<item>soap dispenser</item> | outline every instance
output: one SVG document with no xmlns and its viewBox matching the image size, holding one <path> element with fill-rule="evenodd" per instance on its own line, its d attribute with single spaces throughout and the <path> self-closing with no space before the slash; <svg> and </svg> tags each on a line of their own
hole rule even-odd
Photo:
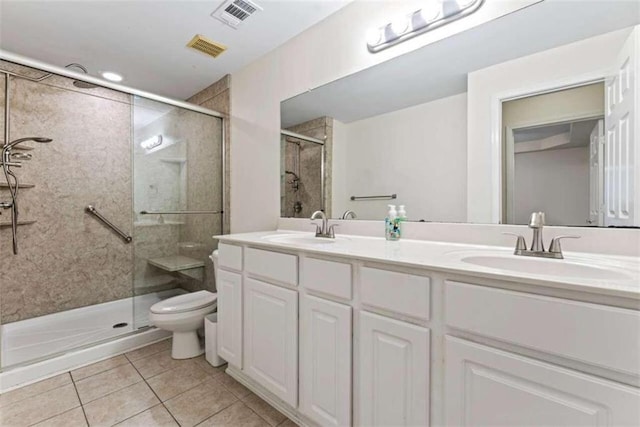
<svg viewBox="0 0 640 427">
<path fill-rule="evenodd" d="M 395 241 L 400 239 L 400 221 L 398 217 L 398 213 L 395 205 L 388 205 L 389 210 L 385 219 L 385 239 L 391 241 Z"/>
</svg>

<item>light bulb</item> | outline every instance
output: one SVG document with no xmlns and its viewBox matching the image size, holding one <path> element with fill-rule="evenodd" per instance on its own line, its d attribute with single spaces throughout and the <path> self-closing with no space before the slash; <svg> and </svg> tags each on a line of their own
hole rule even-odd
<svg viewBox="0 0 640 427">
<path fill-rule="evenodd" d="M 478 0 L 456 0 L 456 2 L 460 8 L 461 9 L 465 9 L 467 8 L 476 2 Z"/>
<path fill-rule="evenodd" d="M 370 30 L 367 35 L 367 44 L 370 46 L 375 46 L 379 44 L 382 40 L 382 32 L 380 28 L 375 28 L 377 29 Z"/>
<path fill-rule="evenodd" d="M 442 5 L 440 1 L 436 0 L 431 0 L 419 12 L 420 16 L 425 23 L 430 23 L 434 21 L 440 17 L 442 13 Z"/>
<path fill-rule="evenodd" d="M 409 25 L 410 23 L 408 17 L 404 17 L 398 18 L 391 22 L 390 27 L 391 31 L 396 35 L 399 36 L 405 33 L 409 29 Z"/>
</svg>

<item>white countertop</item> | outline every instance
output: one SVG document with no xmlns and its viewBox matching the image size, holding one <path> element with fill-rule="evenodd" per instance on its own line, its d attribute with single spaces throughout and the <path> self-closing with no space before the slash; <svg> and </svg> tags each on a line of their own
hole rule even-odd
<svg viewBox="0 0 640 427">
<path fill-rule="evenodd" d="M 222 242 L 248 245 L 253 247 L 270 248 L 321 255 L 356 258 L 362 260 L 434 270 L 516 282 L 541 286 L 581 291 L 592 293 L 640 300 L 640 258 L 575 252 L 564 252 L 565 260 L 545 259 L 517 256 L 513 255 L 513 248 L 407 239 L 391 242 L 382 238 L 350 235 L 338 235 L 336 240 L 325 244 L 285 243 L 271 240 L 286 236 L 306 236 L 313 237 L 313 233 L 279 230 L 274 231 L 224 235 L 213 237 Z M 512 258 L 528 267 L 525 271 L 488 267 L 463 261 L 464 257 L 481 257 L 485 255 Z M 568 263 L 578 272 L 575 277 L 569 274 L 555 275 L 550 273 L 558 263 Z M 613 270 L 618 277 L 614 279 L 604 279 L 597 276 L 601 271 L 605 274 Z M 589 270 L 594 271 L 592 278 Z"/>
</svg>

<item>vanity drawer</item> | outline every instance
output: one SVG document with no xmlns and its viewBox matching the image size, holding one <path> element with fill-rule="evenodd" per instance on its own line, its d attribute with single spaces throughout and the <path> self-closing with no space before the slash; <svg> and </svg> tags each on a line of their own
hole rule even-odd
<svg viewBox="0 0 640 427">
<path fill-rule="evenodd" d="M 298 280 L 298 256 L 287 254 L 252 248 L 245 249 L 245 272 L 261 278 L 273 280 L 284 284 L 297 286 Z"/>
<path fill-rule="evenodd" d="M 362 267 L 360 277 L 361 300 L 363 305 L 386 310 L 403 315 L 407 315 L 418 319 L 429 320 L 430 314 L 430 279 L 427 277 L 366 267 Z"/>
<path fill-rule="evenodd" d="M 228 244 L 220 243 L 218 247 L 218 262 L 220 267 L 237 271 L 242 271 L 242 247 Z"/>
<path fill-rule="evenodd" d="M 307 289 L 312 290 L 347 300 L 351 300 L 352 296 L 351 269 L 351 264 L 310 258 L 305 258 L 302 260 L 301 277 L 301 285 Z"/>
<path fill-rule="evenodd" d="M 445 281 L 445 312 L 446 324 L 452 327 L 548 353 L 637 376 L 640 369 L 640 313 L 632 310 L 499 289 L 450 281 Z"/>
</svg>

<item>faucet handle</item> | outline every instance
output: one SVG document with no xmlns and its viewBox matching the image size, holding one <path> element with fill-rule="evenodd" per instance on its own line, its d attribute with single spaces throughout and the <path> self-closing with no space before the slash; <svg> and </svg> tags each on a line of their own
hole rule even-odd
<svg viewBox="0 0 640 427">
<path fill-rule="evenodd" d="M 314 225 L 316 228 L 316 237 L 317 237 L 322 234 L 322 230 L 320 226 L 317 224 L 313 222 L 311 222 L 310 225 Z"/>
<path fill-rule="evenodd" d="M 515 252 L 521 251 L 525 251 L 527 249 L 526 244 L 525 238 L 521 235 L 516 233 L 506 232 L 501 233 L 505 235 L 515 236 L 517 239 L 516 243 Z"/>
<path fill-rule="evenodd" d="M 562 250 L 560 240 L 561 242 L 561 239 L 569 238 L 578 239 L 581 237 L 580 236 L 574 235 L 561 235 L 555 237 L 551 240 L 548 252 L 552 253 L 556 253 L 562 255 Z"/>
<path fill-rule="evenodd" d="M 335 232 L 334 228 L 341 226 L 338 224 L 333 224 L 331 225 L 330 225 L 327 231 L 327 236 L 328 234 L 331 238 L 335 238 Z"/>
</svg>

